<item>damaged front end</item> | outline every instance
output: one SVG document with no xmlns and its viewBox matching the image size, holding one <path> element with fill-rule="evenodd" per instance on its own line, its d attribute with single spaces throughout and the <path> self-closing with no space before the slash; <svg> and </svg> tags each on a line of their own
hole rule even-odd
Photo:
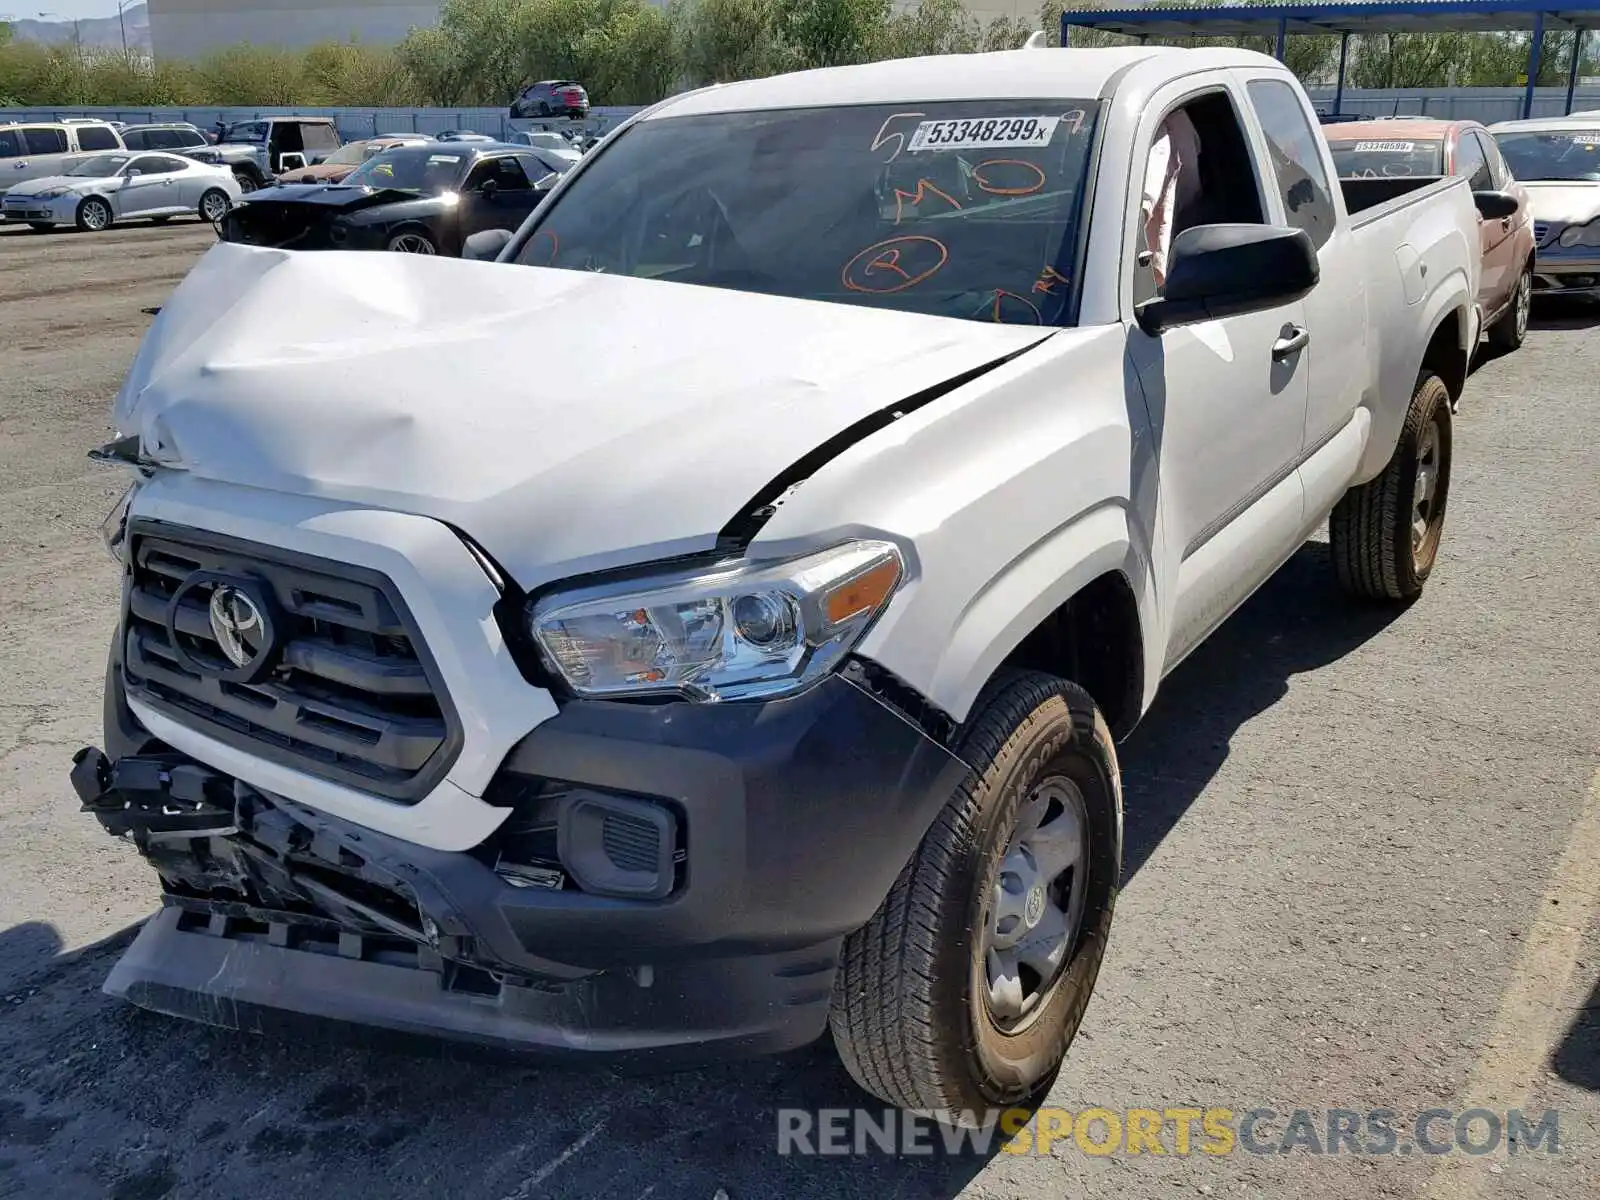
<svg viewBox="0 0 1600 1200">
<path fill-rule="evenodd" d="M 482 949 L 451 901 L 414 865 L 387 860 L 354 829 L 336 829 L 327 818 L 280 798 L 273 798 L 177 754 L 138 754 L 113 761 L 91 746 L 76 754 L 70 780 L 83 805 L 111 835 L 131 840 L 160 875 L 167 918 L 181 931 L 199 930 L 238 943 L 252 942 L 363 961 L 386 962 L 436 974 L 442 991 L 493 995 L 515 973 L 523 983 L 586 976 L 587 970 L 529 961 L 517 972 Z"/>
</svg>

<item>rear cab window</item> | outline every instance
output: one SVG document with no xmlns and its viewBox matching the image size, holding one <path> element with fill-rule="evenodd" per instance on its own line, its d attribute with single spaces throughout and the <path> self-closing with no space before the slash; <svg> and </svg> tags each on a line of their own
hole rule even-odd
<svg viewBox="0 0 1600 1200">
<path fill-rule="evenodd" d="M 1318 249 L 1331 237 L 1335 224 L 1336 212 L 1319 147 L 1321 138 L 1312 126 L 1295 88 L 1280 79 L 1253 79 L 1246 86 L 1266 138 L 1288 225 L 1304 230 Z"/>
<path fill-rule="evenodd" d="M 14 129 L 0 129 L 0 159 L 5 159 L 25 156 L 27 152 L 23 140 L 19 131 Z"/>
<path fill-rule="evenodd" d="M 1028 100 L 983 100 L 861 105 L 664 117 L 637 123 L 578 175 L 518 246 L 516 261 L 526 265 L 616 273 L 769 294 L 1009 324 L 1060 324 L 1066 320 L 1088 160 L 1099 109 L 1097 101 L 1057 97 Z"/>
<path fill-rule="evenodd" d="M 306 123 L 300 126 L 301 130 L 303 148 L 308 151 L 334 150 L 339 148 L 340 142 L 335 130 L 331 125 L 316 123 Z"/>
</svg>

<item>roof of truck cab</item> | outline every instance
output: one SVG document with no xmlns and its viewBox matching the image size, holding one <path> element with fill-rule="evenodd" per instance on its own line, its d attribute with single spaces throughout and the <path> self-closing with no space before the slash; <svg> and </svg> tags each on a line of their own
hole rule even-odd
<svg viewBox="0 0 1600 1200">
<path fill-rule="evenodd" d="M 1122 48 L 1032 49 L 898 59 L 851 66 L 817 69 L 705 88 L 668 101 L 641 119 L 648 120 L 722 112 L 877 103 L 1041 99 L 1095 99 L 1118 72 L 1153 58 L 1184 56 L 1193 68 L 1265 64 L 1282 68 L 1272 57 L 1241 50 L 1138 46 Z"/>
</svg>

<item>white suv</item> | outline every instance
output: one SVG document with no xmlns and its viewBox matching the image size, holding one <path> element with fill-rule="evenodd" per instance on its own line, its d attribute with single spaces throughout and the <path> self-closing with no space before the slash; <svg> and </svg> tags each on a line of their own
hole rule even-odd
<svg viewBox="0 0 1600 1200">
<path fill-rule="evenodd" d="M 0 124 L 0 197 L 15 184 L 60 174 L 73 164 L 73 156 L 84 153 L 125 148 L 115 127 L 106 122 L 74 121 Z"/>
</svg>

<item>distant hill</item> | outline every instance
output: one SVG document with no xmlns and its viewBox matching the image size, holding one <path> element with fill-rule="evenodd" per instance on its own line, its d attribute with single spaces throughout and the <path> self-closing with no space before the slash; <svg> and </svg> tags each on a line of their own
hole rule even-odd
<svg viewBox="0 0 1600 1200">
<path fill-rule="evenodd" d="M 69 20 L 22 19 L 9 21 L 14 38 L 49 44 L 70 44 L 77 36 L 85 48 L 121 49 L 123 45 L 123 28 L 126 27 L 127 47 L 132 52 L 148 54 L 152 51 L 147 6 L 142 3 L 124 9 L 121 20 L 116 16 L 81 19 L 75 23 Z"/>
</svg>

